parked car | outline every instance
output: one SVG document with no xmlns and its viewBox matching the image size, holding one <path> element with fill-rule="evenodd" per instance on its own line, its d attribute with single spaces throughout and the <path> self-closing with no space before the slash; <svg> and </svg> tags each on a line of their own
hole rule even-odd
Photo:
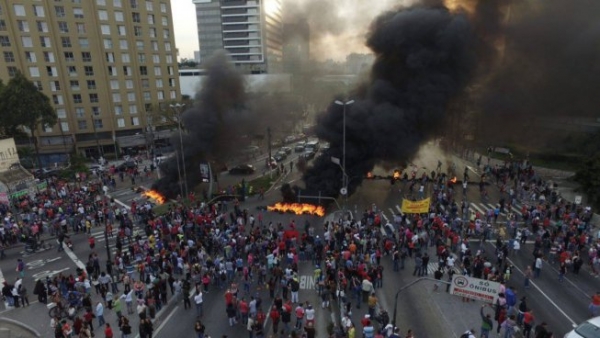
<svg viewBox="0 0 600 338">
<path fill-rule="evenodd" d="M 294 149 L 295 152 L 298 153 L 304 152 L 305 148 L 305 142 L 301 142 L 297 143 Z"/>
<path fill-rule="evenodd" d="M 90 170 L 94 175 L 98 175 L 103 172 L 107 170 L 106 169 L 103 165 L 92 165 L 91 167 L 90 165 Z"/>
<path fill-rule="evenodd" d="M 137 166 L 136 162 L 132 161 L 125 161 L 116 167 L 116 170 L 119 171 L 128 171 L 126 170 L 137 168 Z"/>
<path fill-rule="evenodd" d="M 566 334 L 563 338 L 600 338 L 600 315 L 599 317 L 595 317 L 587 320 L 577 326 L 571 331 Z"/>
<path fill-rule="evenodd" d="M 275 154 L 273 158 L 276 160 L 274 161 L 280 162 L 284 160 L 285 159 L 284 155 L 283 155 L 279 153 L 278 153 L 276 154 Z"/>
<path fill-rule="evenodd" d="M 236 175 L 251 174 L 255 172 L 255 170 L 253 166 L 249 164 L 242 164 L 235 167 L 234 167 L 229 170 L 229 174 L 234 175 Z"/>
<path fill-rule="evenodd" d="M 285 146 L 285 147 L 280 148 L 280 151 L 282 151 L 286 153 L 287 154 L 291 154 L 292 152 L 292 148 L 290 147 Z"/>
<path fill-rule="evenodd" d="M 240 151 L 244 154 L 256 154 L 260 152 L 260 148 L 257 146 L 249 146 L 245 147 Z"/>
<path fill-rule="evenodd" d="M 276 169 L 278 167 L 278 163 L 274 157 L 271 157 L 270 160 L 266 159 L 265 160 L 265 166 L 268 168 L 272 169 Z"/>
<path fill-rule="evenodd" d="M 303 153 L 303 157 L 307 160 L 310 160 L 314 158 L 315 156 L 315 152 L 313 151 L 307 151 Z"/>
<path fill-rule="evenodd" d="M 290 135 L 288 136 L 284 139 L 285 144 L 286 143 L 291 143 L 295 141 L 296 140 L 296 136 L 294 135 Z"/>
</svg>

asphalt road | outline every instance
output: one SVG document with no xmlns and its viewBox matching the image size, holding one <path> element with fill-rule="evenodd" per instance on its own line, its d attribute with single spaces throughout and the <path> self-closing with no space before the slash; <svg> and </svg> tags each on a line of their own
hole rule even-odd
<svg viewBox="0 0 600 338">
<path fill-rule="evenodd" d="M 541 278 L 533 281 L 531 289 L 524 289 L 522 271 L 532 263 L 532 246 L 525 244 L 518 254 L 508 257 L 517 268 L 509 283 L 517 288 L 519 298 L 525 294 L 538 322 L 546 321 L 556 337 L 560 337 L 570 330 L 573 323 L 578 323 L 587 319 L 587 307 L 591 294 L 597 290 L 598 281 L 585 267 L 579 275 L 568 274 L 563 283 L 559 282 L 555 268 L 545 263 Z M 410 328 L 419 337 L 458 337 L 468 328 L 478 329 L 480 324 L 479 316 L 480 302 L 464 302 L 458 297 L 447 294 L 444 289 L 434 294 L 432 282 L 424 281 L 400 292 L 397 322 L 403 334 Z M 25 283 L 30 291 L 31 306 L 27 308 L 7 309 L 0 303 L 0 315 L 27 323 L 37 329 L 45 337 L 50 336 L 48 309 L 43 304 L 35 303 L 35 298 L 32 294 L 34 278 L 39 278 L 60 273 L 74 273 L 79 260 L 85 263 L 90 252 L 85 235 L 75 235 L 73 255 L 57 253 L 55 248 L 29 255 L 25 255 L 17 249 L 6 250 L 8 257 L 0 263 L 0 270 L 6 280 L 13 281 L 18 277 L 15 271 L 17 258 L 23 258 L 27 268 Z M 398 210 L 403 194 L 398 183 L 392 188 L 388 180 L 378 181 L 364 181 L 358 192 L 347 200 L 340 198 L 339 203 L 359 212 L 375 206 L 390 220 Z M 195 309 L 183 310 L 183 303 L 171 304 L 160 314 L 155 326 L 157 332 L 156 337 L 190 336 L 195 318 Z M 245 328 L 240 325 L 229 327 L 225 316 L 223 295 L 225 290 L 212 290 L 206 297 L 204 322 L 210 335 L 226 334 L 231 337 L 240 337 L 247 334 Z M 413 263 L 408 258 L 406 269 L 399 272 L 393 272 L 390 256 L 381 260 L 385 269 L 383 288 L 376 291 L 381 305 L 392 315 L 395 293 L 401 287 L 415 280 L 412 275 Z M 305 282 L 300 292 L 300 301 L 308 301 L 318 305 L 318 298 L 312 282 L 313 265 L 309 262 L 301 262 L 299 267 L 301 277 Z M 313 216 L 296 216 L 274 213 L 265 213 L 265 221 L 289 223 L 291 219 L 302 225 L 306 219 L 320 232 L 324 220 Z M 467 199 L 473 203 L 473 209 L 484 208 L 497 201 L 499 197 L 497 189 L 490 188 L 490 203 L 480 202 L 477 187 L 473 185 L 469 188 Z M 280 200 L 279 192 L 275 188 L 262 202 L 252 198 L 241 205 L 252 213 L 258 213 L 256 206 L 270 204 Z M 126 205 L 139 195 L 132 192 L 126 183 L 111 194 Z M 324 332 L 333 312 L 317 306 L 318 332 Z M 433 168 L 437 162 L 437 157 L 425 154 L 414 161 L 415 166 Z M 107 259 L 100 230 L 94 228 L 93 232 L 97 239 L 96 251 L 102 260 Z M 252 296 L 257 294 L 262 298 L 265 309 L 270 302 L 266 288 L 253 285 Z M 448 166 L 450 162 L 455 162 L 459 173 L 469 164 L 451 156 L 443 165 Z M 367 311 L 364 304 L 360 310 L 353 307 L 353 318 L 356 324 Z M 297 181 L 300 176 L 295 170 L 282 182 Z M 107 321 L 113 325 L 116 321 L 116 316 L 107 310 Z M 487 243 L 483 249 L 493 254 L 494 247 Z M 265 160 L 258 158 L 255 163 L 258 167 Z M 434 251 L 430 248 L 429 253 L 434 258 Z M 375 170 L 386 171 L 383 167 Z M 477 248 L 477 243 L 471 243 Z"/>
</svg>

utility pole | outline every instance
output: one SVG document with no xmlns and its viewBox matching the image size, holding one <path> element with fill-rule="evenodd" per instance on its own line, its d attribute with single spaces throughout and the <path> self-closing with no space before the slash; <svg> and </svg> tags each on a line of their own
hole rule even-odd
<svg viewBox="0 0 600 338">
<path fill-rule="evenodd" d="M 271 144 L 271 128 L 269 127 L 267 127 L 267 134 L 268 150 L 267 167 L 269 171 L 270 175 L 272 175 L 271 172 L 271 155 L 272 157 L 271 151 L 272 153 Z"/>
</svg>

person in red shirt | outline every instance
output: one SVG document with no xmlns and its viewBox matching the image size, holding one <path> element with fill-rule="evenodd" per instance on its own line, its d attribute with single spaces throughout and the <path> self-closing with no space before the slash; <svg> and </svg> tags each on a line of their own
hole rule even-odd
<svg viewBox="0 0 600 338">
<path fill-rule="evenodd" d="M 533 328 L 533 324 L 535 320 L 532 309 L 524 313 L 523 321 L 524 327 L 523 332 L 525 337 L 528 338 L 530 337 L 532 328 Z"/>
<path fill-rule="evenodd" d="M 276 334 L 278 333 L 278 327 L 280 319 L 280 314 L 276 306 L 273 306 L 271 311 L 270 312 L 269 317 L 271 318 L 273 325 L 273 333 Z"/>
<path fill-rule="evenodd" d="M 106 325 L 104 332 L 106 338 L 112 338 L 114 337 L 112 329 L 109 323 L 104 324 Z"/>
</svg>

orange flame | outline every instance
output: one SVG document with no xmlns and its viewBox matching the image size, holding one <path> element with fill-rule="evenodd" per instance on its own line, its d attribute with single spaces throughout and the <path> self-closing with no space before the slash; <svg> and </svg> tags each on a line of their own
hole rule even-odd
<svg viewBox="0 0 600 338">
<path fill-rule="evenodd" d="M 277 203 L 272 206 L 267 206 L 267 210 L 270 211 L 288 212 L 292 212 L 298 215 L 306 214 L 310 214 L 315 215 L 322 217 L 325 215 L 325 209 L 321 206 L 314 205 L 305 203 Z"/>
<path fill-rule="evenodd" d="M 150 198 L 154 200 L 159 204 L 164 204 L 166 200 L 166 198 L 157 191 L 155 190 L 147 190 L 143 192 L 142 195 L 148 198 Z"/>
<path fill-rule="evenodd" d="M 367 178 L 369 179 L 373 178 L 373 176 L 372 172 L 368 172 L 367 174 Z"/>
<path fill-rule="evenodd" d="M 395 170 L 393 174 L 393 179 L 397 180 L 401 178 L 401 174 L 400 171 L 396 170 Z"/>
<path fill-rule="evenodd" d="M 456 176 L 449 180 L 450 181 L 450 183 L 455 184 L 457 181 L 457 177 Z"/>
</svg>

